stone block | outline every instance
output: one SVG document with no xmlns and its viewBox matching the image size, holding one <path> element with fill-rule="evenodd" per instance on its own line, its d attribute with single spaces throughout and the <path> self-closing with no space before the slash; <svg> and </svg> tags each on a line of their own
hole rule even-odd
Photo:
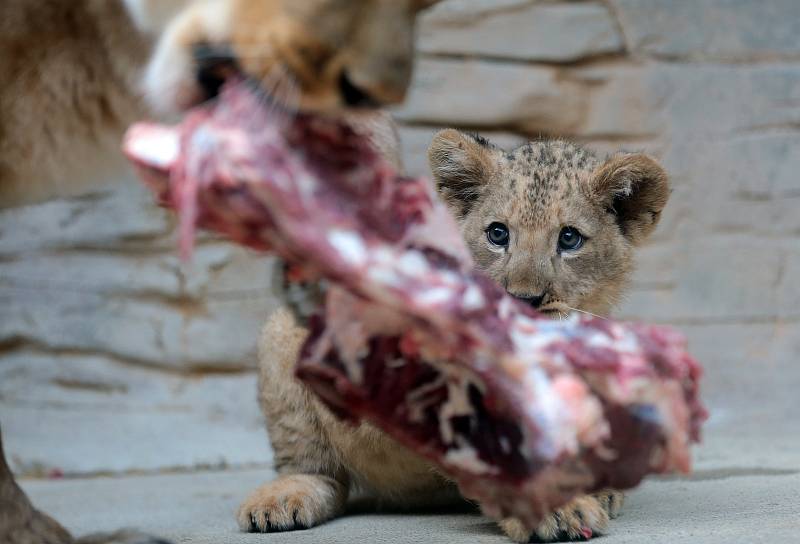
<svg viewBox="0 0 800 544">
<path fill-rule="evenodd" d="M 259 294 L 247 291 L 226 298 L 170 301 L 157 297 L 119 297 L 78 292 L 42 293 L 29 297 L 15 297 L 5 301 L 0 308 L 0 343 L 30 344 L 50 350 L 75 350 L 91 353 L 95 352 L 165 368 L 180 369 L 212 368 L 219 369 L 240 369 L 254 366 L 256 340 L 260 329 L 274 305 L 274 298 L 268 293 Z"/>
<path fill-rule="evenodd" d="M 125 364 L 97 356 L 47 355 L 19 351 L 4 356 L 0 365 L 0 411 L 7 454 L 13 470 L 24 475 L 45 476 L 55 474 L 67 475 L 176 470 L 245 466 L 268 463 L 271 459 L 266 433 L 256 399 L 256 373 L 178 375 Z"/>
<path fill-rule="evenodd" d="M 97 193 L 78 198 L 56 200 L 45 203 L 0 211 L 0 255 L 28 252 L 39 249 L 92 248 L 117 249 L 142 246 L 152 249 L 157 241 L 166 236 L 174 224 L 171 215 L 154 204 L 151 194 L 138 183 L 132 181 L 105 192 Z M 162 245 L 172 245 L 166 239 Z"/>
<path fill-rule="evenodd" d="M 641 63 L 621 62 L 604 63 L 570 71 L 567 80 L 577 84 L 587 93 L 587 115 L 575 132 L 581 136 L 628 138 L 632 136 L 665 138 L 677 146 L 691 138 L 691 146 L 705 145 L 719 138 L 729 138 L 734 134 L 780 129 L 792 130 L 800 121 L 800 104 L 795 98 L 800 95 L 800 67 L 792 63 L 767 63 L 748 65 L 688 64 L 646 61 Z"/>
<path fill-rule="evenodd" d="M 532 2 L 529 0 L 447 0 L 449 1 L 440 2 L 423 14 L 423 19 L 427 18 L 436 19 L 457 19 L 481 17 L 487 13 L 506 10 L 522 10 L 528 7 Z"/>
<path fill-rule="evenodd" d="M 767 2 L 748 0 L 610 0 L 631 49 L 636 52 L 670 59 L 727 61 L 768 60 L 784 57 L 795 58 L 800 54 L 800 4 L 794 0 L 771 0 Z"/>
<path fill-rule="evenodd" d="M 557 68 L 500 63 L 478 60 L 441 60 L 423 59 L 418 64 L 407 104 L 395 113 L 401 121 L 430 125 L 468 127 L 473 129 L 516 130 L 526 133 L 560 134 L 573 132 L 583 116 L 585 105 L 580 84 L 562 79 Z"/>
<path fill-rule="evenodd" d="M 438 131 L 448 127 L 444 126 L 438 127 L 407 126 L 400 125 L 399 132 L 401 141 L 404 165 L 410 175 L 431 177 L 427 156 L 427 151 L 434 136 Z M 504 149 L 512 149 L 524 143 L 526 138 L 515 133 L 493 131 L 489 130 L 485 131 L 481 130 L 480 134 Z"/>
<path fill-rule="evenodd" d="M 621 312 L 625 317 L 665 322 L 709 322 L 747 321 L 771 319 L 777 315 L 778 305 L 783 296 L 782 287 L 786 248 L 779 242 L 766 242 L 760 239 L 743 236 L 725 237 L 703 237 L 690 241 L 685 240 L 677 243 L 684 244 L 684 260 L 676 262 L 674 285 L 664 289 L 640 290 L 633 291 Z"/>
<path fill-rule="evenodd" d="M 422 53 L 503 58 L 524 61 L 569 62 L 589 57 L 622 51 L 623 44 L 608 9 L 598 2 L 565 3 L 495 2 L 493 6 L 486 2 L 472 1 L 450 6 L 450 2 L 443 2 L 420 20 L 418 48 Z"/>
</svg>

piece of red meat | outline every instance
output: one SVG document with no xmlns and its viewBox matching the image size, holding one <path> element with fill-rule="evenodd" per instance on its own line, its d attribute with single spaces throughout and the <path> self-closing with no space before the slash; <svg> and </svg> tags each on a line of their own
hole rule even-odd
<svg viewBox="0 0 800 544">
<path fill-rule="evenodd" d="M 164 204 L 179 210 L 183 253 L 189 253 L 195 226 L 212 229 L 252 248 L 272 251 L 303 270 L 303 275 L 331 280 L 324 306 L 311 321 L 311 332 L 297 367 L 297 375 L 340 417 L 368 420 L 433 462 L 457 481 L 464 495 L 480 501 L 485 512 L 496 517 L 515 516 L 532 528 L 546 514 L 578 494 L 607 487 L 633 487 L 648 473 L 690 470 L 689 444 L 697 440 L 705 412 L 698 398 L 699 365 L 687 354 L 684 338 L 672 329 L 579 316 L 565 321 L 546 320 L 476 271 L 453 219 L 426 180 L 403 177 L 393 172 L 363 136 L 339 121 L 304 115 L 290 116 L 268 103 L 244 81 L 227 85 L 216 103 L 196 109 L 176 128 L 141 123 L 130 129 L 123 148 Z"/>
</svg>

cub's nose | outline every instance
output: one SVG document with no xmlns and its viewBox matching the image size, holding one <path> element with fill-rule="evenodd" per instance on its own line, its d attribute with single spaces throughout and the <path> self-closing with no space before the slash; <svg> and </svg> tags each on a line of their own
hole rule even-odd
<svg viewBox="0 0 800 544">
<path fill-rule="evenodd" d="M 206 44 L 199 44 L 194 46 L 193 53 L 196 68 L 195 75 L 197 84 L 202 92 L 204 100 L 209 100 L 217 97 L 222 86 L 227 79 L 239 71 L 236 61 L 231 50 L 224 46 L 213 46 Z"/>
<path fill-rule="evenodd" d="M 530 305 L 534 308 L 538 309 L 543 303 L 545 296 L 545 292 L 540 295 L 522 295 L 512 294 L 516 298 Z"/>
</svg>

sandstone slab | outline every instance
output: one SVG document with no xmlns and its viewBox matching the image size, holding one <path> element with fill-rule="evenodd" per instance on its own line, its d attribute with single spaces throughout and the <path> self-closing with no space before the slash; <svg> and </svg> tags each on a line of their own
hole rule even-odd
<svg viewBox="0 0 800 544">
<path fill-rule="evenodd" d="M 97 356 L 46 355 L 28 352 L 5 355 L 0 366 L 0 415 L 6 452 L 13 470 L 23 474 L 42 476 L 55 474 L 76 475 L 174 470 L 195 470 L 199 468 L 249 466 L 269 463 L 271 457 L 266 432 L 256 401 L 256 373 L 178 375 L 124 364 Z"/>
<path fill-rule="evenodd" d="M 434 136 L 438 131 L 450 127 L 444 126 L 433 127 L 425 126 L 399 126 L 399 132 L 402 144 L 403 160 L 404 166 L 410 175 L 431 177 L 430 167 L 428 163 L 427 152 Z M 512 149 L 524 143 L 526 138 L 517 134 L 500 131 L 481 131 L 481 135 L 487 138 L 493 143 L 504 149 Z"/>
<path fill-rule="evenodd" d="M 478 60 L 463 60 L 423 59 L 417 65 L 414 82 L 406 105 L 395 113 L 401 121 L 420 124 L 466 127 L 476 129 L 515 129 L 523 132 L 542 133 L 571 133 L 582 118 L 584 107 L 583 94 L 578 84 L 560 79 L 558 70 L 550 67 L 509 64 Z"/>
<path fill-rule="evenodd" d="M 610 0 L 616 14 L 633 51 L 674 59 L 723 61 L 766 60 L 784 57 L 795 59 L 800 55 L 800 42 L 796 38 L 800 32 L 800 4 L 792 0 L 772 0 L 765 2 L 746 0 L 705 0 L 701 2 L 690 0 Z"/>
<path fill-rule="evenodd" d="M 450 2 L 442 3 L 421 19 L 420 24 L 418 51 L 429 54 L 463 55 L 510 59 L 521 61 L 569 62 L 590 57 L 622 51 L 623 43 L 607 7 L 598 2 L 564 3 L 496 2 L 493 6 L 485 1 L 459 2 L 453 7 Z"/>
</svg>

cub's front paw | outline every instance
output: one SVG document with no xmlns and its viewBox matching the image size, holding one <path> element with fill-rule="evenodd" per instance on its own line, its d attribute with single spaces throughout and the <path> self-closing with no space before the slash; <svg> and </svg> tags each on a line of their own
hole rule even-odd
<svg viewBox="0 0 800 544">
<path fill-rule="evenodd" d="M 609 520 L 618 516 L 623 500 L 623 493 L 616 491 L 604 491 L 596 494 L 578 497 L 546 518 L 532 534 L 517 519 L 509 518 L 501 521 L 500 525 L 504 532 L 513 540 L 520 543 L 535 542 L 549 542 L 587 540 L 605 531 L 608 525 Z"/>
<path fill-rule="evenodd" d="M 237 519 L 240 529 L 247 532 L 271 532 L 304 529 L 317 525 L 334 517 L 342 512 L 347 496 L 347 487 L 332 478 L 316 475 L 295 474 L 283 476 L 258 488 L 244 502 L 239 508 Z"/>
</svg>

